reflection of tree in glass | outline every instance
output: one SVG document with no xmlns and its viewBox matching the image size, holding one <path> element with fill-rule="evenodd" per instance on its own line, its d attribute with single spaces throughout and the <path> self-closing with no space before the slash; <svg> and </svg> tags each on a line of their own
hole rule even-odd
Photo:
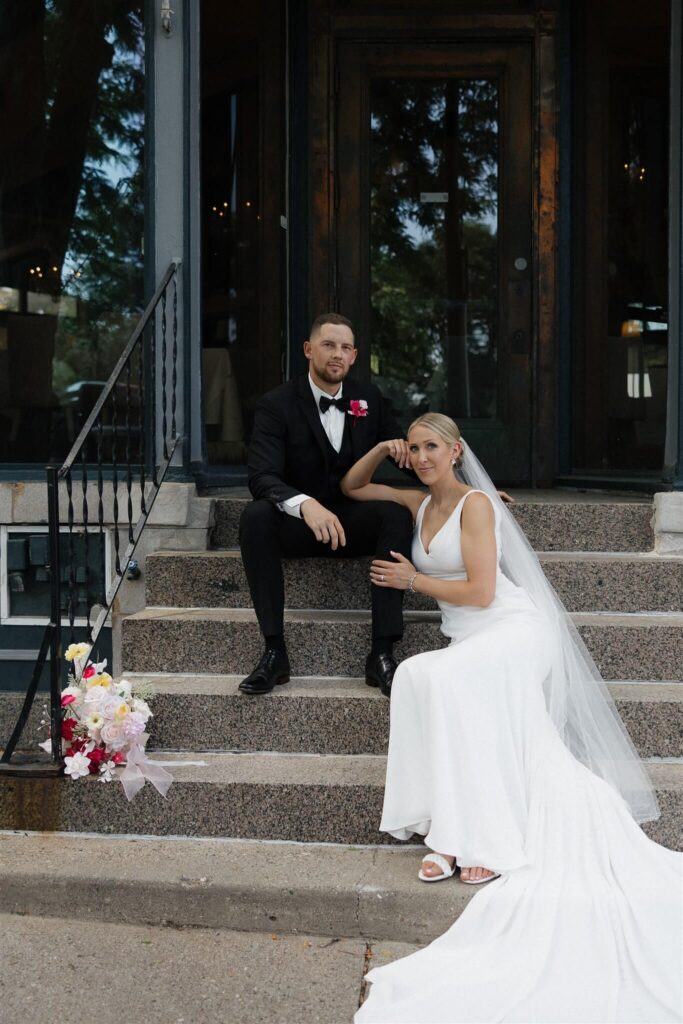
<svg viewBox="0 0 683 1024">
<path fill-rule="evenodd" d="M 0 119 L 3 137 L 12 148 L 12 172 L 0 174 L 0 283 L 13 286 L 25 296 L 28 291 L 44 293 L 55 299 L 65 295 L 78 297 L 77 316 L 58 318 L 53 386 L 56 394 L 76 378 L 106 379 L 142 302 L 143 167 L 142 162 L 144 101 L 143 30 L 141 4 L 125 0 L 3 0 L 0 42 L 0 87 L 17 98 L 15 105 L 5 104 Z"/>
<path fill-rule="evenodd" d="M 495 82 L 482 80 L 375 80 L 372 87 L 371 154 L 371 344 L 379 382 L 397 408 L 407 409 L 407 416 L 433 405 L 444 407 L 447 373 L 445 339 L 449 331 L 447 299 L 467 302 L 468 349 L 472 375 L 478 387 L 476 415 L 490 415 L 495 401 L 493 374 L 480 371 L 485 360 L 490 371 L 495 361 L 497 289 L 496 247 L 498 183 L 498 90 Z M 421 201 L 421 192 L 448 192 L 449 205 Z M 453 247 L 466 253 L 459 274 L 453 272 Z"/>
</svg>

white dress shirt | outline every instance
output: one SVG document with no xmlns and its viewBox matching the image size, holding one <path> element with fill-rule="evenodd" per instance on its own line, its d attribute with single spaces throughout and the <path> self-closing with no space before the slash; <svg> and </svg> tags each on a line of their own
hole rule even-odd
<svg viewBox="0 0 683 1024">
<path fill-rule="evenodd" d="M 309 373 L 308 378 L 323 428 L 333 448 L 339 453 L 342 444 L 345 421 L 345 412 L 333 406 L 329 407 L 325 413 L 321 411 L 319 401 L 321 397 L 341 399 L 343 390 L 343 383 L 335 394 L 331 395 L 319 388 L 314 382 Z M 277 507 L 282 511 L 301 519 L 301 504 L 311 496 L 304 494 L 299 494 L 283 502 L 278 503 Z"/>
</svg>

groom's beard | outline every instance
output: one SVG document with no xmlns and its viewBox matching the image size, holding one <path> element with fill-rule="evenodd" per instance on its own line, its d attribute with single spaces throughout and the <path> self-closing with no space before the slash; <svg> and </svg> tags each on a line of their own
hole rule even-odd
<svg viewBox="0 0 683 1024">
<path fill-rule="evenodd" d="M 349 370 L 342 367 L 340 369 L 336 374 L 326 368 L 322 368 L 314 367 L 317 376 L 326 383 L 333 385 L 340 385 L 345 379 L 348 374 Z"/>
</svg>

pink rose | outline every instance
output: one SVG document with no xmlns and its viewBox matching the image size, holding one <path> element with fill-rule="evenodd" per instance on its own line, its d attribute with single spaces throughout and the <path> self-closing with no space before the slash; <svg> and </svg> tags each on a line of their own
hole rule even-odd
<svg viewBox="0 0 683 1024">
<path fill-rule="evenodd" d="M 367 400 L 350 400 L 349 405 L 349 415 L 356 417 L 364 417 L 368 415 L 368 405 Z"/>
<path fill-rule="evenodd" d="M 64 707 L 68 706 L 70 704 L 75 702 L 76 698 L 73 694 L 65 694 L 61 699 L 61 706 Z"/>
</svg>

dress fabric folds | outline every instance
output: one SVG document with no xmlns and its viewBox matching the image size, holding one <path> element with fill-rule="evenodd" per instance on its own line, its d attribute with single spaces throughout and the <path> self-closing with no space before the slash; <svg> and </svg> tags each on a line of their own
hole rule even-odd
<svg viewBox="0 0 683 1024">
<path fill-rule="evenodd" d="M 636 823 L 620 793 L 570 755 L 547 711 L 542 686 L 550 664 L 548 624 L 527 595 L 498 570 L 495 601 L 486 608 L 464 608 L 440 602 L 443 632 L 452 640 L 448 648 L 411 657 L 399 666 L 392 686 L 390 743 L 381 830 L 403 840 L 420 833 L 431 850 L 455 855 L 460 866 L 482 865 L 502 875 L 481 888 L 452 927 L 425 949 L 369 973 L 370 994 L 354 1018 L 356 1024 L 466 1024 L 498 1022 L 525 1024 L 573 1024 L 683 1021 L 683 856 L 651 841 Z M 425 551 L 420 535 L 427 497 L 417 515 L 412 561 L 420 572 L 445 579 L 466 579 L 460 544 L 460 519 L 465 496 Z M 499 512 L 494 508 L 500 561 Z"/>
</svg>

